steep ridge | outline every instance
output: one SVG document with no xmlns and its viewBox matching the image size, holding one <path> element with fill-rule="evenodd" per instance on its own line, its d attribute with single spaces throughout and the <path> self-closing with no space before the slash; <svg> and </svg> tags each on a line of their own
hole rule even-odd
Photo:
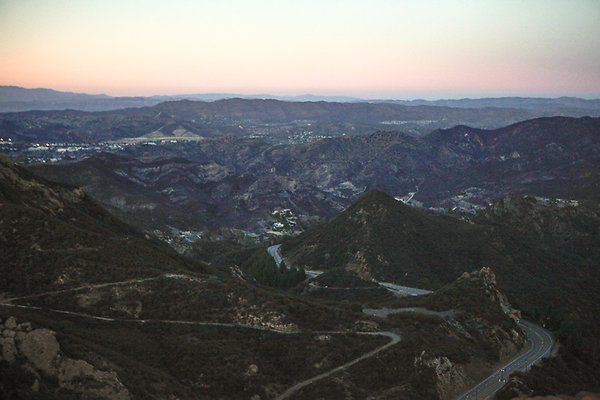
<svg viewBox="0 0 600 400">
<path fill-rule="evenodd" d="M 80 189 L 57 184 L 39 178 L 15 164 L 4 155 L 0 155 L 0 235 L 2 242 L 0 253 L 3 265 L 0 270 L 3 296 L 10 294 L 25 294 L 55 288 L 66 288 L 86 282 L 114 281 L 126 278 L 145 277 L 184 268 L 199 271 L 208 271 L 208 266 L 183 259 L 163 243 L 149 240 L 136 230 L 113 217 L 100 207 Z"/>
<path fill-rule="evenodd" d="M 507 196 L 475 215 L 470 221 L 442 215 L 433 216 L 395 200 L 383 192 L 375 190 L 363 196 L 344 212 L 324 223 L 316 225 L 281 245 L 281 252 L 290 263 L 318 270 L 344 268 L 355 272 L 364 279 L 390 280 L 398 284 L 432 286 L 436 278 L 441 283 L 449 282 L 478 265 L 490 266 L 498 277 L 500 287 L 522 308 L 537 308 L 539 312 L 550 307 L 556 312 L 574 314 L 591 326 L 597 326 L 599 311 L 596 299 L 596 288 L 600 281 L 600 230 L 600 215 L 597 203 L 543 199 L 530 196 Z"/>
<path fill-rule="evenodd" d="M 510 320 L 498 310 L 503 297 L 492 287 L 490 275 L 486 271 L 464 276 L 455 290 L 442 289 L 444 311 L 459 310 L 444 317 L 398 314 L 382 319 L 359 313 L 351 307 L 327 306 L 257 286 L 179 257 L 162 244 L 150 241 L 100 208 L 80 190 L 46 181 L 3 158 L 0 171 L 2 220 L 3 251 L 16 260 L 14 264 L 2 264 L 2 275 L 8 277 L 0 314 L 3 325 L 0 394 L 10 393 L 15 388 L 32 398 L 38 391 L 45 396 L 64 394 L 62 399 L 82 393 L 108 399 L 117 391 L 122 398 L 175 397 L 183 399 L 238 398 L 274 398 L 300 382 L 343 366 L 344 379 L 341 386 L 335 373 L 293 395 L 298 398 L 339 397 L 340 392 L 353 392 L 358 399 L 377 393 L 384 397 L 450 398 L 455 391 L 474 382 L 469 367 L 483 371 L 518 349 L 523 338 L 513 334 Z M 387 220 L 404 221 L 406 233 L 424 240 L 412 226 L 425 229 L 428 235 L 438 230 L 471 239 L 481 227 L 448 217 L 433 217 L 407 207 L 381 192 L 372 192 L 353 209 L 357 215 L 347 223 L 364 230 L 371 219 L 383 225 Z M 351 332 L 400 331 L 402 340 L 384 348 L 387 339 Z M 35 357 L 46 344 L 52 367 Z M 457 291 L 467 291 L 476 301 L 460 301 Z M 372 230 L 365 237 L 381 238 L 391 232 Z M 56 270 L 70 280 L 49 280 Z M 423 253 L 408 253 L 416 259 L 425 262 Z M 38 252 L 46 256 L 54 251 L 61 255 L 45 260 Z M 376 357 L 361 358 L 380 348 Z M 3 304 L 7 297 L 17 297 L 9 304 Z M 29 288 L 25 280 L 33 278 Z"/>
<path fill-rule="evenodd" d="M 328 222 L 311 227 L 307 231 L 283 244 L 282 253 L 291 263 L 319 270 L 342 267 L 354 271 L 366 279 L 371 277 L 381 281 L 391 281 L 401 284 L 431 288 L 443 282 L 450 282 L 464 272 L 475 268 L 488 258 L 503 259 L 487 245 L 485 237 L 490 231 L 485 227 L 470 224 L 452 217 L 427 215 L 424 211 L 405 205 L 381 191 L 373 190 L 362 197 L 349 208 Z"/>
<path fill-rule="evenodd" d="M 597 290 L 600 280 L 600 209 L 596 202 L 570 203 L 553 202 L 529 196 L 507 196 L 476 215 L 473 220 L 477 223 L 493 227 L 494 233 L 493 246 L 501 253 L 510 255 L 512 263 L 510 269 L 495 269 L 501 278 L 506 292 L 523 303 L 537 306 L 538 311 L 552 309 L 552 313 L 565 313 L 591 327 L 600 327 L 600 307 L 597 301 Z"/>
</svg>

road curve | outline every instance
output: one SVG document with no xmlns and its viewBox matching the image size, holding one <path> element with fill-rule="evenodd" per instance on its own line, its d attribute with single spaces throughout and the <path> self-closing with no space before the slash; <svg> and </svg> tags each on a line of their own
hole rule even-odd
<svg viewBox="0 0 600 400">
<path fill-rule="evenodd" d="M 158 277 L 138 279 L 93 285 L 43 293 L 0 301 L 0 307 L 8 307 L 35 310 L 62 314 L 100 321 L 109 322 L 134 323 L 140 324 L 153 323 L 176 324 L 202 326 L 207 326 L 254 329 L 292 335 L 302 333 L 295 331 L 285 331 L 272 328 L 261 327 L 242 324 L 201 321 L 165 320 L 143 319 L 118 319 L 71 311 L 54 309 L 10 303 L 9 301 L 28 298 L 80 290 L 87 288 L 95 288 L 139 282 L 160 278 Z M 365 335 L 372 335 L 385 336 L 391 338 L 388 343 L 362 355 L 359 357 L 333 369 L 298 383 L 288 389 L 275 399 L 285 399 L 298 390 L 314 382 L 322 379 L 347 368 L 386 349 L 391 346 L 396 344 L 402 339 L 398 334 L 391 332 L 359 332 L 337 331 L 328 331 L 322 333 L 335 334 L 346 334 L 351 333 Z M 184 275 L 175 274 L 165 274 L 164 277 L 175 279 L 195 279 Z"/>
<path fill-rule="evenodd" d="M 492 374 L 474 387 L 457 398 L 457 400 L 477 399 L 478 400 L 491 398 L 505 383 L 509 374 L 515 371 L 525 371 L 542 358 L 548 354 L 554 345 L 554 341 L 552 335 L 546 330 L 533 323 L 527 321 L 521 320 L 518 324 L 526 334 L 531 346 L 528 351 L 519 355 L 510 362 Z M 387 345 L 339 367 L 335 369 L 299 383 L 289 389 L 276 399 L 285 399 L 294 392 L 316 381 L 348 367 L 361 360 L 370 356 L 396 343 L 389 343 Z M 430 291 L 421 289 L 406 287 L 386 282 L 373 281 L 377 283 L 388 290 L 406 295 L 418 296 L 433 293 Z M 278 266 L 282 260 L 279 250 L 280 245 L 268 247 L 267 251 L 275 260 Z"/>
<path fill-rule="evenodd" d="M 507 364 L 492 374 L 474 387 L 457 398 L 457 400 L 462 400 L 473 399 L 482 400 L 491 398 L 505 383 L 510 373 L 517 371 L 526 371 L 534 364 L 549 353 L 554 345 L 554 340 L 551 333 L 537 325 L 528 321 L 521 320 L 518 324 L 526 334 L 531 346 L 526 352 L 519 355 Z"/>
<path fill-rule="evenodd" d="M 279 248 L 281 247 L 281 243 L 277 245 L 271 246 L 267 248 L 267 251 L 275 261 L 278 268 L 283 260 L 280 254 L 279 253 Z"/>
<path fill-rule="evenodd" d="M 390 342 L 359 357 L 333 369 L 300 382 L 291 387 L 281 394 L 274 400 L 280 400 L 288 398 L 291 395 L 302 388 L 347 368 L 388 348 L 393 345 L 397 344 L 401 339 L 399 335 L 391 332 L 371 332 L 367 333 L 361 333 L 359 334 L 378 335 L 390 337 Z"/>
<path fill-rule="evenodd" d="M 158 279 L 162 277 L 171 278 L 183 276 L 184 275 L 170 274 L 163 274 L 161 275 L 143 278 L 138 278 L 115 282 L 102 283 L 94 284 L 89 284 L 82 286 L 40 293 L 33 294 L 24 296 L 1 299 L 0 298 L 0 302 L 9 303 L 13 301 L 58 294 L 85 290 L 105 287 L 114 286 L 137 283 L 154 280 Z"/>
<path fill-rule="evenodd" d="M 418 296 L 432 293 L 432 291 L 421 289 L 397 285 L 393 283 L 385 282 L 381 282 L 374 279 L 372 281 L 377 284 L 394 293 L 404 295 Z M 268 253 L 275 261 L 278 268 L 283 260 L 279 251 L 281 244 L 277 244 L 279 245 L 274 245 L 267 248 Z M 305 270 L 305 273 L 308 277 L 313 278 L 321 274 L 321 271 L 311 270 Z M 330 289 L 336 289 L 340 290 L 345 288 L 327 288 Z M 351 290 L 362 289 L 360 288 L 351 288 Z"/>
</svg>

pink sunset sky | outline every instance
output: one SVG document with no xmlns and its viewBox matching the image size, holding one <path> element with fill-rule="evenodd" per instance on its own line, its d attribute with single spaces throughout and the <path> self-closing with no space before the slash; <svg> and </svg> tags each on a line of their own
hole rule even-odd
<svg viewBox="0 0 600 400">
<path fill-rule="evenodd" d="M 116 95 L 182 94 L 216 92 L 288 95 L 307 93 L 327 95 L 345 95 L 372 98 L 445 98 L 507 96 L 564 96 L 600 97 L 600 0 L 408 1 L 397 0 L 245 1 L 135 1 L 0 0 L 0 85 L 52 88 L 58 90 Z"/>
</svg>

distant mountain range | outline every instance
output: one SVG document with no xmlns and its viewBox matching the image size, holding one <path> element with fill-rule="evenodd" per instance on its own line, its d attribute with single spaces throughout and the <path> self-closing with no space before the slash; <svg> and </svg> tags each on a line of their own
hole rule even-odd
<svg viewBox="0 0 600 400">
<path fill-rule="evenodd" d="M 214 137 L 228 135 L 259 137 L 272 142 L 287 142 L 310 141 L 323 137 L 350 136 L 377 130 L 399 130 L 414 136 L 423 136 L 437 129 L 465 125 L 475 128 L 494 129 L 530 119 L 560 115 L 576 117 L 588 116 L 595 113 L 585 109 L 575 109 L 562 113 L 552 110 L 541 110 L 502 108 L 456 108 L 438 106 L 379 103 L 293 102 L 269 99 L 246 99 L 234 98 L 207 102 L 186 100 L 168 101 L 149 106 L 98 112 L 89 112 L 73 110 L 53 111 L 36 111 L 0 113 L 0 137 L 14 141 L 31 142 L 89 143 L 140 137 L 159 131 L 165 136 L 175 136 L 178 131 L 204 137 Z"/>
<path fill-rule="evenodd" d="M 451 99 L 429 100 L 418 99 L 414 100 L 370 100 L 373 102 L 382 102 L 406 105 L 422 105 L 439 106 L 459 108 L 507 108 L 537 110 L 556 110 L 557 112 L 571 110 L 588 110 L 594 114 L 600 111 L 600 99 L 586 99 L 574 97 L 545 98 L 529 97 L 501 97 L 499 98 L 481 98 L 473 99 L 469 98 L 459 99 Z"/>
<path fill-rule="evenodd" d="M 102 111 L 119 109 L 131 107 L 142 107 L 151 106 L 166 101 L 180 100 L 211 101 L 234 98 L 253 99 L 270 99 L 294 102 L 333 102 L 388 103 L 412 106 L 426 105 L 431 106 L 461 108 L 503 108 L 554 111 L 556 115 L 575 116 L 581 116 L 585 115 L 596 116 L 600 113 L 600 99 L 585 99 L 573 97 L 543 98 L 517 97 L 448 99 L 432 100 L 368 99 L 346 96 L 331 96 L 306 94 L 294 96 L 282 96 L 267 94 L 259 94 L 213 93 L 170 95 L 140 96 L 109 96 L 104 94 L 96 95 L 81 93 L 63 92 L 45 88 L 29 89 L 16 86 L 0 86 L 0 112 L 11 112 L 37 110 L 60 110 L 69 109 L 85 111 Z"/>
<path fill-rule="evenodd" d="M 30 168 L 47 178 L 81 186 L 116 214 L 135 224 L 191 228 L 232 226 L 258 230 L 275 207 L 291 208 L 305 216 L 330 217 L 348 206 L 366 191 L 377 188 L 416 204 L 420 201 L 426 207 L 436 207 L 444 210 L 456 207 L 462 212 L 471 212 L 501 196 L 512 193 L 525 193 L 551 197 L 598 198 L 600 177 L 600 119 L 555 117 L 526 121 L 495 130 L 484 130 L 460 126 L 446 130 L 439 130 L 418 139 L 395 131 L 381 131 L 357 136 L 331 138 L 303 144 L 271 144 L 259 139 L 228 136 L 190 142 L 166 143 L 154 146 L 128 146 L 115 154 L 102 153 L 78 162 L 54 165 L 42 164 Z"/>
</svg>

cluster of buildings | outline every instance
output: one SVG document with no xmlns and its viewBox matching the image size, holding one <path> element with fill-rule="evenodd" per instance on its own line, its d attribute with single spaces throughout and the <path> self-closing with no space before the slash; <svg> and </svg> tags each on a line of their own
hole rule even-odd
<svg viewBox="0 0 600 400">
<path fill-rule="evenodd" d="M 546 206 L 554 206 L 559 208 L 568 207 L 577 207 L 579 206 L 579 202 L 578 200 L 574 200 L 557 198 L 552 198 L 554 199 L 540 197 L 536 196 L 536 200 L 542 204 Z"/>
<path fill-rule="evenodd" d="M 265 232 L 269 235 L 273 235 L 278 236 L 285 234 L 292 234 L 298 230 L 298 216 L 290 209 L 276 209 L 270 214 L 273 218 L 269 228 L 271 228 Z"/>
<path fill-rule="evenodd" d="M 95 144 L 67 143 L 16 143 L 10 139 L 0 138 L 0 150 L 15 160 L 24 164 L 45 163 L 52 163 L 67 160 L 78 160 L 95 154 L 104 151 L 118 151 L 123 149 L 128 144 L 121 144 L 106 142 Z"/>
</svg>

